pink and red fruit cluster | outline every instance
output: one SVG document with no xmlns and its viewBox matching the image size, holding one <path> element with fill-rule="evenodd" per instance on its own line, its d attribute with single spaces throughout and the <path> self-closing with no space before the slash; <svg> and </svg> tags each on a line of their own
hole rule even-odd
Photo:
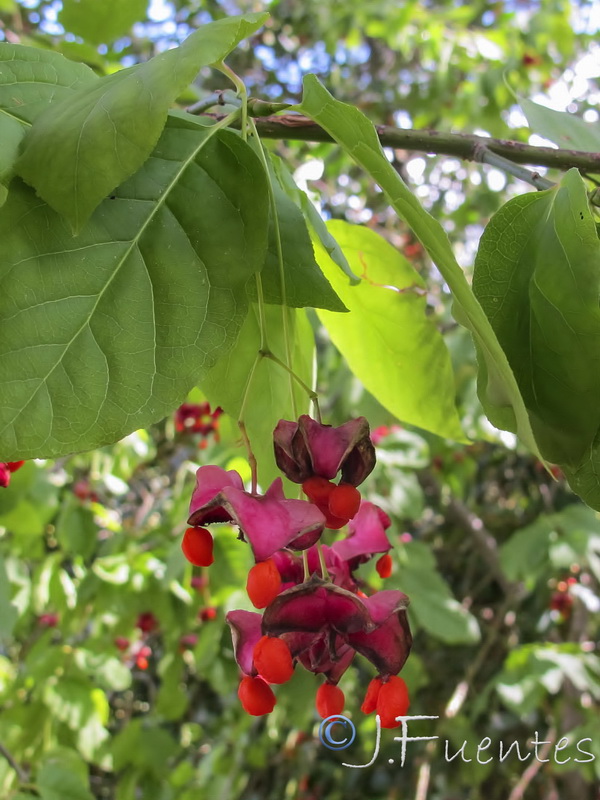
<svg viewBox="0 0 600 800">
<path fill-rule="evenodd" d="M 180 406 L 175 413 L 175 429 L 178 434 L 199 434 L 201 438 L 199 445 L 201 449 L 207 448 L 208 438 L 212 433 L 215 442 L 219 442 L 219 418 L 223 412 L 219 406 L 212 412 L 209 402 L 204 402 L 199 404 L 185 403 Z"/>
<path fill-rule="evenodd" d="M 22 461 L 10 462 L 0 462 L 0 487 L 5 488 L 9 486 L 12 474 L 22 467 L 25 461 L 21 460 Z"/>
<path fill-rule="evenodd" d="M 245 710 L 254 716 L 271 712 L 277 701 L 271 686 L 284 683 L 292 677 L 296 664 L 325 678 L 316 695 L 317 712 L 324 717 L 343 712 L 345 697 L 338 684 L 358 652 L 372 662 L 379 674 L 369 684 L 362 710 L 366 713 L 377 712 L 384 727 L 397 727 L 396 717 L 406 713 L 409 703 L 407 686 L 398 675 L 409 654 L 412 642 L 406 611 L 410 599 L 399 590 L 385 590 L 369 593 L 355 573 L 359 566 L 377 555 L 377 571 L 383 579 L 392 572 L 391 545 L 385 531 L 392 522 L 382 509 L 362 499 L 358 487 L 375 467 L 375 452 L 366 419 L 361 416 L 338 427 L 326 426 L 303 414 L 296 422 L 281 420 L 273 432 L 276 463 L 289 480 L 301 485 L 307 499 L 288 499 L 284 495 L 281 477 L 275 480 L 263 495 L 246 491 L 239 473 L 208 465 L 198 468 L 182 550 L 193 565 L 206 567 L 213 563 L 213 538 L 207 526 L 224 522 L 239 526 L 240 538 L 251 547 L 256 564 L 249 571 L 246 588 L 251 602 L 258 611 L 234 610 L 225 617 L 231 629 L 235 656 L 243 676 L 237 693 Z M 348 534 L 328 547 L 319 541 L 325 529 L 336 530 L 348 525 Z"/>
</svg>

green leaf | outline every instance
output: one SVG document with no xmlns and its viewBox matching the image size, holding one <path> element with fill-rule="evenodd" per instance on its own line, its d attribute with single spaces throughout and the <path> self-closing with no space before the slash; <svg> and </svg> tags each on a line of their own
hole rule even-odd
<svg viewBox="0 0 600 800">
<path fill-rule="evenodd" d="M 398 550 L 400 569 L 397 576 L 393 576 L 386 582 L 386 586 L 399 588 L 409 596 L 411 601 L 409 612 L 426 631 L 439 640 L 448 644 L 473 644 L 480 640 L 480 631 L 476 618 L 465 609 L 453 596 L 448 586 L 437 570 L 434 559 L 428 547 L 422 542 L 410 542 Z"/>
<path fill-rule="evenodd" d="M 330 257 L 355 285 L 361 280 L 353 273 L 347 260 L 342 250 L 328 229 L 326 224 L 305 192 L 298 187 L 282 159 L 270 153 L 270 159 L 273 169 L 282 188 L 287 194 L 301 209 L 304 215 L 305 221 L 313 235 L 318 238 Z"/>
<path fill-rule="evenodd" d="M 515 532 L 500 548 L 500 556 L 502 567 L 508 578 L 513 581 L 525 580 L 532 591 L 537 586 L 540 579 L 555 574 L 556 570 L 567 569 L 575 562 L 583 568 L 594 567 L 597 557 L 596 552 L 600 550 L 600 521 L 596 513 L 582 504 L 577 503 L 568 506 L 557 513 L 540 515 L 533 523 Z"/>
<path fill-rule="evenodd" d="M 158 778 L 162 778 L 168 759 L 173 757 L 179 750 L 178 745 L 169 733 L 157 727 L 142 725 L 142 720 L 138 718 L 130 721 L 113 739 L 111 743 L 111 748 L 114 758 L 114 766 L 117 771 L 126 767 L 137 766 L 150 772 Z"/>
<path fill-rule="evenodd" d="M 266 303 L 281 304 L 298 308 L 306 307 L 323 308 L 333 311 L 342 312 L 347 310 L 322 273 L 316 261 L 312 245 L 303 214 L 285 192 L 271 163 L 268 161 L 269 176 L 276 206 L 277 221 L 271 213 L 267 254 L 261 277 L 263 296 Z M 278 244 L 278 234 L 280 238 L 285 286 L 285 293 L 282 292 Z M 257 299 L 256 285 L 253 281 L 249 286 L 249 293 L 252 299 Z"/>
<path fill-rule="evenodd" d="M 546 692 L 557 695 L 566 679 L 582 692 L 589 692 L 596 698 L 600 697 L 600 684 L 598 680 L 599 661 L 596 655 L 582 652 L 578 644 L 566 643 L 558 645 L 527 644 L 513 649 L 506 659 L 503 670 L 493 679 L 498 692 L 507 706 L 520 715 L 530 713 L 541 703 Z"/>
<path fill-rule="evenodd" d="M 5 43 L 0 43 L 0 140 L 2 144 L 0 151 L 0 182 L 5 182 L 10 178 L 17 159 L 21 141 L 35 119 L 52 102 L 57 102 L 72 95 L 78 89 L 98 80 L 93 71 L 85 65 L 71 62 L 59 54 L 37 48 Z"/>
<path fill-rule="evenodd" d="M 590 448 L 600 426 L 600 310 L 598 304 L 600 293 L 600 243 L 588 204 L 585 186 L 577 170 L 571 169 L 557 188 L 513 198 L 492 218 L 482 237 L 475 265 L 473 288 L 484 309 L 509 360 L 528 410 L 536 439 L 543 457 L 573 471 L 589 458 Z"/>
<path fill-rule="evenodd" d="M 524 98 L 519 98 L 519 102 L 527 118 L 531 130 L 563 148 L 596 152 L 600 151 L 600 128 L 597 123 L 589 123 L 574 114 L 553 110 Z"/>
<path fill-rule="evenodd" d="M 180 92 L 188 86 L 202 66 L 219 62 L 244 38 L 261 26 L 268 15 L 254 13 L 225 19 L 205 25 L 186 39 L 180 47 L 165 52 L 146 62 L 97 80 L 94 86 L 81 89 L 62 102 L 53 103 L 36 122 L 25 139 L 23 153 L 17 165 L 18 172 L 50 206 L 68 219 L 74 232 L 79 231 L 103 198 L 143 165 L 160 137 L 170 107 Z"/>
<path fill-rule="evenodd" d="M 36 784 L 41 800 L 94 800 L 94 797 L 87 786 L 83 783 L 80 777 L 59 764 L 46 763 L 38 773 Z"/>
<path fill-rule="evenodd" d="M 81 556 L 84 560 L 88 559 L 97 547 L 98 527 L 94 520 L 94 515 L 90 508 L 84 506 L 73 496 L 67 496 L 64 501 L 59 515 L 55 524 L 55 535 L 64 551 L 75 556 Z"/>
<path fill-rule="evenodd" d="M 451 362 L 442 338 L 435 325 L 426 315 L 426 300 L 423 280 L 405 258 L 373 230 L 339 221 L 331 221 L 327 226 L 349 260 L 352 271 L 364 275 L 359 285 L 350 285 L 347 278 L 332 261 L 319 243 L 315 243 L 319 265 L 351 313 L 344 315 L 323 311 L 317 312 L 333 342 L 343 355 L 353 372 L 384 407 L 401 420 L 449 438 L 465 441 L 455 406 L 455 388 Z"/>
<path fill-rule="evenodd" d="M 474 296 L 452 252 L 448 238 L 439 222 L 426 212 L 385 157 L 373 125 L 358 109 L 335 100 L 312 74 L 304 78 L 304 91 L 302 104 L 294 108 L 319 123 L 382 188 L 396 212 L 408 223 L 438 268 L 453 294 L 455 319 L 471 331 L 482 355 L 480 367 L 480 393 L 486 411 L 495 424 L 517 432 L 520 438 L 534 453 L 538 454 L 538 449 L 518 386 L 504 353 L 483 310 Z"/>
<path fill-rule="evenodd" d="M 275 463 L 273 447 L 273 431 L 279 419 L 294 419 L 309 408 L 306 394 L 280 365 L 267 358 L 259 358 L 250 383 L 244 413 L 244 419 L 251 444 L 258 463 L 258 476 L 263 490 L 281 474 Z M 213 407 L 220 406 L 236 420 L 239 416 L 247 382 L 261 346 L 261 341 L 257 306 L 252 306 L 236 344 L 208 373 L 200 386 Z M 294 372 L 310 387 L 312 381 L 314 341 L 311 327 L 303 311 L 290 309 L 280 306 L 265 306 L 265 319 L 269 347 L 280 360 L 286 361 L 283 328 L 283 313 L 287 314 L 287 324 Z M 291 399 L 292 385 L 296 406 L 294 411 Z"/>
<path fill-rule="evenodd" d="M 94 44 L 110 43 L 124 34 L 128 33 L 134 23 L 145 19 L 148 0 L 102 0 L 63 0 L 62 9 L 58 15 L 58 22 L 68 31 Z"/>
<path fill-rule="evenodd" d="M 0 265 L 0 453 L 3 459 L 55 456 L 108 444 L 171 413 L 206 369 L 233 344 L 247 312 L 246 281 L 264 263 L 268 206 L 263 168 L 252 150 L 235 133 L 183 126 L 172 118 L 153 156 L 135 176 L 103 203 L 77 239 L 72 237 L 65 222 L 22 184 L 13 191 L 0 216 L 0 232 L 3 244 Z"/>
</svg>

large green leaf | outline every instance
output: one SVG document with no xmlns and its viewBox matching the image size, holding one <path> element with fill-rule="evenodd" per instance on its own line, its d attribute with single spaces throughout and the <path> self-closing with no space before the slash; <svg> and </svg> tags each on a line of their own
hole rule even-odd
<svg viewBox="0 0 600 800">
<path fill-rule="evenodd" d="M 76 90 L 97 80 L 96 76 L 90 68 L 82 64 L 71 62 L 58 53 L 4 42 L 0 44 L 0 157 L 0 182 L 6 181 L 10 176 L 18 156 L 19 146 L 23 137 L 37 116 L 48 107 L 50 102 L 57 102 L 73 94 Z"/>
<path fill-rule="evenodd" d="M 58 20 L 66 30 L 94 44 L 110 43 L 117 38 L 127 33 L 135 22 L 144 20 L 149 0 L 63 0 L 62 9 L 58 16 Z"/>
<path fill-rule="evenodd" d="M 573 471 L 588 462 L 591 446 L 600 427 L 600 265 L 600 243 L 589 207 L 584 182 L 574 168 L 566 174 L 558 188 L 522 195 L 509 201 L 492 219 L 485 230 L 476 259 L 473 287 L 507 355 L 529 412 L 535 436 L 544 457 Z"/>
<path fill-rule="evenodd" d="M 312 74 L 304 78 L 303 103 L 295 108 L 317 122 L 365 169 L 386 193 L 395 211 L 408 223 L 431 257 L 451 290 L 454 298 L 453 312 L 456 319 L 471 331 L 482 355 L 480 388 L 481 398 L 487 413 L 495 424 L 517 432 L 522 441 L 535 453 L 539 452 L 531 428 L 527 412 L 516 381 L 506 357 L 483 310 L 474 295 L 452 252 L 448 238 L 441 225 L 422 207 L 384 155 L 373 124 L 357 109 L 335 100 Z"/>
<path fill-rule="evenodd" d="M 276 213 L 271 212 L 267 253 L 265 264 L 261 273 L 263 297 L 268 304 L 284 304 L 296 308 L 308 307 L 323 308 L 340 312 L 347 311 L 316 263 L 313 248 L 304 216 L 295 203 L 288 196 L 283 187 L 270 159 L 267 164 L 273 195 Z M 251 283 L 249 287 L 250 296 L 257 300 L 256 285 Z M 280 242 L 285 292 L 282 291 L 282 278 L 279 253 Z"/>
<path fill-rule="evenodd" d="M 265 490 L 273 479 L 281 475 L 275 464 L 273 445 L 273 431 L 279 419 L 293 419 L 299 414 L 308 412 L 308 396 L 280 365 L 267 358 L 261 358 L 257 365 L 250 386 L 244 413 L 244 420 L 258 466 L 258 479 Z M 247 381 L 261 345 L 260 331 L 257 306 L 252 306 L 236 344 L 209 372 L 201 383 L 201 388 L 213 406 L 219 405 L 236 420 L 239 416 Z M 268 344 L 275 355 L 285 362 L 286 358 L 283 333 L 283 313 L 287 314 L 293 370 L 309 387 L 312 382 L 314 351 L 314 340 L 311 328 L 304 311 L 266 305 L 265 316 Z M 292 386 L 294 392 L 297 415 L 292 407 Z"/>
<path fill-rule="evenodd" d="M 351 313 L 342 315 L 319 310 L 319 317 L 354 373 L 381 404 L 399 419 L 446 437 L 465 441 L 455 406 L 455 385 L 449 354 L 435 325 L 426 315 L 426 300 L 423 280 L 406 259 L 391 245 L 371 229 L 333 220 L 327 226 L 349 261 L 352 271 L 363 276 L 360 284 L 352 286 L 319 243 L 315 245 L 320 266 Z"/>
<path fill-rule="evenodd" d="M 22 184 L 12 192 L 0 216 L 0 233 L 3 245 L 0 263 L 0 458 L 53 456 L 96 447 L 113 441 L 170 413 L 206 369 L 233 344 L 247 312 L 246 281 L 264 263 L 268 209 L 267 188 L 262 166 L 250 147 L 232 132 L 186 126 L 171 118 L 158 146 L 143 168 L 101 205 L 79 237 L 73 238 L 65 222 Z"/>
<path fill-rule="evenodd" d="M 180 47 L 165 52 L 146 62 L 99 79 L 93 87 L 85 87 L 61 102 L 53 103 L 39 118 L 26 136 L 23 153 L 17 165 L 19 173 L 49 205 L 68 219 L 74 231 L 78 231 L 105 196 L 137 170 L 149 156 L 163 129 L 169 108 L 180 92 L 188 86 L 202 66 L 220 61 L 244 38 L 261 26 L 268 15 L 255 13 L 224 19 L 205 25 L 186 39 Z"/>
<path fill-rule="evenodd" d="M 589 123 L 574 114 L 554 110 L 538 104 L 524 98 L 519 98 L 519 102 L 527 118 L 530 128 L 539 135 L 556 143 L 561 147 L 569 149 L 576 149 L 594 152 L 600 151 L 600 126 L 596 123 Z"/>
</svg>

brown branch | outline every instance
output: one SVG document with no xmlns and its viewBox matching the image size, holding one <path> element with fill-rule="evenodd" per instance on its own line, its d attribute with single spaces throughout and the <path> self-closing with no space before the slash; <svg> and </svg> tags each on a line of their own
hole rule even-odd
<svg viewBox="0 0 600 800">
<path fill-rule="evenodd" d="M 3 756 L 8 763 L 17 775 L 21 783 L 27 783 L 28 777 L 26 773 L 20 766 L 16 761 L 11 754 L 1 742 L 0 744 L 0 755 Z"/>
<path fill-rule="evenodd" d="M 465 505 L 459 500 L 450 494 L 446 494 L 442 491 L 442 487 L 430 472 L 423 470 L 417 476 L 421 487 L 435 499 L 441 507 L 447 520 L 455 524 L 469 535 L 480 554 L 487 564 L 493 577 L 501 587 L 506 595 L 518 600 L 523 595 L 523 588 L 522 584 L 510 582 L 505 575 L 501 566 L 496 539 L 485 527 L 483 521 Z"/>
<path fill-rule="evenodd" d="M 508 800 L 523 800 L 526 791 L 529 785 L 536 775 L 542 766 L 553 745 L 556 738 L 556 729 L 550 728 L 547 734 L 547 740 L 540 750 L 540 754 L 541 758 L 532 762 L 527 768 L 511 792 L 509 796 Z"/>
<path fill-rule="evenodd" d="M 575 167 L 582 171 L 600 174 L 600 153 L 528 145 L 517 141 L 484 137 L 471 134 L 442 132 L 434 130 L 407 130 L 385 125 L 376 125 L 375 128 L 382 146 L 411 151 L 458 157 L 467 160 L 476 160 L 478 153 L 482 147 L 515 163 L 549 167 L 564 170 Z M 281 114 L 281 115 L 256 118 L 255 123 L 261 137 L 265 138 L 320 142 L 334 142 L 333 138 L 317 124 L 310 119 L 298 114 Z M 222 114 L 209 114 L 213 118 L 222 119 Z"/>
</svg>

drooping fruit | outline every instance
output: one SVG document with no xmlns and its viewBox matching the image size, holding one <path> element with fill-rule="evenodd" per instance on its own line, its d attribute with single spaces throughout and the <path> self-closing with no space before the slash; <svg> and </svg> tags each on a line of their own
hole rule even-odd
<svg viewBox="0 0 600 800">
<path fill-rule="evenodd" d="M 381 678 L 377 677 L 372 679 L 368 686 L 364 701 L 361 706 L 361 711 L 366 714 L 369 714 L 375 711 L 380 690 L 383 684 Z"/>
<path fill-rule="evenodd" d="M 211 534 L 207 529 L 200 527 L 188 527 L 184 534 L 181 547 L 185 557 L 193 566 L 206 567 L 210 565 L 214 562 L 213 551 L 213 539 Z"/>
<path fill-rule="evenodd" d="M 246 590 L 251 601 L 255 608 L 259 609 L 266 608 L 277 596 L 281 589 L 281 576 L 273 559 L 268 559 L 258 563 L 249 571 L 246 586 Z"/>
<path fill-rule="evenodd" d="M 347 520 L 352 519 L 359 510 L 361 499 L 360 491 L 352 484 L 341 483 L 334 488 L 329 496 L 329 510 L 332 515 Z"/>
<path fill-rule="evenodd" d="M 340 715 L 344 708 L 345 700 L 343 691 L 338 686 L 328 683 L 324 683 L 319 688 L 316 695 L 316 707 L 317 711 L 322 718 L 326 718 L 333 715 Z"/>
<path fill-rule="evenodd" d="M 238 696 L 245 711 L 254 716 L 260 716 L 271 712 L 276 704 L 276 699 L 274 693 L 266 682 L 260 677 L 245 676 L 240 683 L 238 690 Z"/>
<path fill-rule="evenodd" d="M 410 703 L 408 689 L 403 679 L 398 676 L 391 676 L 381 687 L 377 699 L 376 710 L 381 720 L 381 726 L 384 728 L 392 728 L 400 726 L 400 722 L 396 721 L 396 717 L 405 715 L 409 707 Z"/>
<path fill-rule="evenodd" d="M 274 637 L 264 636 L 256 643 L 253 653 L 254 666 L 262 678 L 270 683 L 277 684 L 284 683 L 290 679 L 294 670 L 292 657 L 288 645 L 281 639 Z"/>
<path fill-rule="evenodd" d="M 392 570 L 392 560 L 390 555 L 386 553 L 380 557 L 376 564 L 376 569 L 381 578 L 384 579 L 390 577 Z"/>
</svg>

